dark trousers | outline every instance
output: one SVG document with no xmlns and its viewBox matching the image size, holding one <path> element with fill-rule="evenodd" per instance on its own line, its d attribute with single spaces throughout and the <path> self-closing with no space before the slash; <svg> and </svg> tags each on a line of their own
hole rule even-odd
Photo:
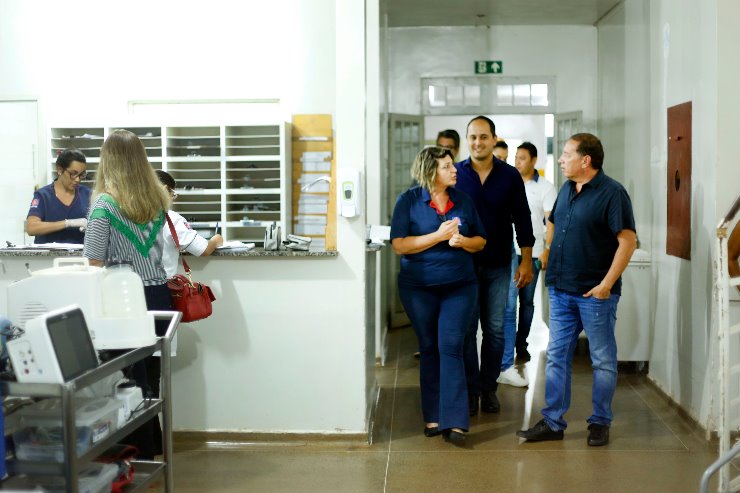
<svg viewBox="0 0 740 493">
<path fill-rule="evenodd" d="M 497 380 L 501 371 L 501 365 L 504 349 L 504 335 L 503 322 L 508 290 L 511 274 L 511 265 L 507 263 L 505 267 L 496 268 L 488 267 L 478 267 L 477 272 L 479 287 L 479 301 L 474 310 L 465 339 L 465 365 L 467 376 L 468 392 L 472 395 L 478 396 L 483 392 L 495 392 L 497 388 Z M 479 319 L 482 331 L 480 366 L 478 360 L 477 336 Z"/>
<path fill-rule="evenodd" d="M 469 430 L 469 416 L 465 370 L 463 358 L 463 343 L 473 310 L 477 303 L 478 289 L 475 280 L 435 286 L 408 286 L 398 285 L 400 298 L 419 340 L 420 360 L 420 382 L 423 418 L 426 423 L 439 423 L 440 429 L 459 428 L 465 430 Z"/>
<path fill-rule="evenodd" d="M 150 459 L 162 453 L 162 439 L 161 428 L 158 417 L 154 417 L 122 440 L 124 443 L 135 445 L 139 450 L 139 459 Z M 149 356 L 145 360 L 135 363 L 131 369 L 131 375 L 143 392 L 145 398 L 159 396 L 160 358 Z M 162 285 L 145 286 L 145 296 L 148 310 L 172 310 L 172 304 L 169 290 L 166 284 Z M 166 321 L 155 321 L 156 335 L 163 336 L 170 322 Z"/>
</svg>

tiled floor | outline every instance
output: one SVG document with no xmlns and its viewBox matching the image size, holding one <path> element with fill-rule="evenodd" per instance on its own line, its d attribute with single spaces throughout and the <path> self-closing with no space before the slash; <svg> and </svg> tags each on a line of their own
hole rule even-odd
<svg viewBox="0 0 740 493">
<path fill-rule="evenodd" d="M 356 443 L 317 443 L 223 444 L 175 443 L 175 492 L 502 492 L 698 492 L 702 472 L 716 457 L 716 446 L 705 441 L 702 432 L 681 417 L 646 381 L 646 377 L 634 374 L 620 375 L 613 407 L 615 415 L 609 446 L 599 448 L 587 447 L 585 418 L 590 414 L 591 374 L 587 355 L 578 356 L 574 366 L 573 403 L 567 417 L 570 425 L 562 442 L 524 443 L 514 435 L 516 430 L 527 427 L 538 420 L 544 392 L 544 350 L 548 329 L 540 322 L 533 330 L 530 340 L 533 359 L 525 368 L 532 383 L 527 390 L 501 385 L 498 393 L 502 406 L 501 414 L 482 414 L 472 419 L 466 447 L 459 448 L 445 442 L 441 437 L 425 438 L 422 433 L 417 361 L 412 357 L 417 343 L 410 327 L 391 331 L 389 358 L 385 367 L 377 370 L 381 393 L 372 445 Z"/>
</svg>

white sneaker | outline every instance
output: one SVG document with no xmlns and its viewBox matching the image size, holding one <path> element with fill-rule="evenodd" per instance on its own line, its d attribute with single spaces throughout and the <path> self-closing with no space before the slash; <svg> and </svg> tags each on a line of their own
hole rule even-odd
<svg viewBox="0 0 740 493">
<path fill-rule="evenodd" d="M 511 366 L 502 372 L 501 373 L 497 380 L 497 383 L 502 384 L 508 385 L 516 387 L 528 387 L 528 380 L 526 376 L 524 377 L 521 376 L 515 367 Z"/>
</svg>

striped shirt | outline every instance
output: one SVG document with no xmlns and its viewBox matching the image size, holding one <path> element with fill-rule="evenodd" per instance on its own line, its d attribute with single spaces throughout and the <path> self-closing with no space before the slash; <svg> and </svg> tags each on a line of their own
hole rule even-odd
<svg viewBox="0 0 740 493">
<path fill-rule="evenodd" d="M 144 224 L 134 223 L 121 212 L 116 201 L 110 195 L 100 194 L 91 205 L 85 237 L 83 255 L 88 258 L 105 262 L 120 261 L 131 263 L 133 269 L 142 279 L 144 286 L 165 284 L 167 280 L 162 258 L 164 245 L 163 225 L 165 224 L 163 210 L 155 221 Z"/>
</svg>

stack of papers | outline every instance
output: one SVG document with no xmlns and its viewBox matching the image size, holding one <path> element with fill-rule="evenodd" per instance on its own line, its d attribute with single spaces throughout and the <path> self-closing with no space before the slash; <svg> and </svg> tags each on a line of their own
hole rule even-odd
<svg viewBox="0 0 740 493">
<path fill-rule="evenodd" d="M 255 243 L 246 243 L 239 241 L 233 240 L 231 241 L 225 241 L 222 246 L 217 247 L 217 250 L 227 250 L 225 249 L 234 250 L 249 250 L 255 248 Z"/>
</svg>

